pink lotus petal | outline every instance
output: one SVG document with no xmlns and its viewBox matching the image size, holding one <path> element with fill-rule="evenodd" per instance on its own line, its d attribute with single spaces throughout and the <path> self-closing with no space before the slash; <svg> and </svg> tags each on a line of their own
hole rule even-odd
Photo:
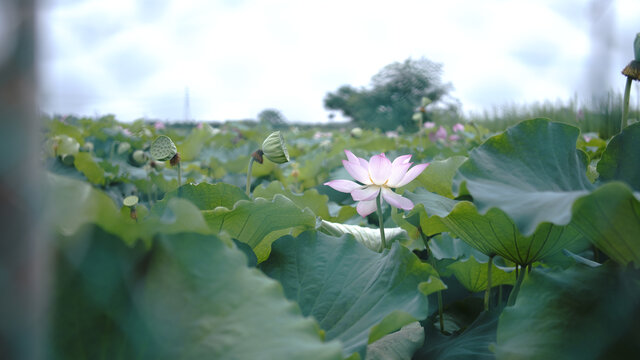
<svg viewBox="0 0 640 360">
<path fill-rule="evenodd" d="M 431 129 L 435 127 L 435 123 L 433 122 L 425 122 L 423 126 L 427 129 Z"/>
<path fill-rule="evenodd" d="M 398 157 L 392 162 L 392 166 L 396 166 L 396 165 L 409 163 L 410 160 L 412 156 L 413 155 L 409 154 L 407 155 L 403 155 Z"/>
<path fill-rule="evenodd" d="M 464 125 L 459 123 L 456 123 L 452 128 L 453 132 L 465 131 L 464 130 Z"/>
<path fill-rule="evenodd" d="M 368 170 L 361 166 L 361 165 L 343 160 L 343 165 L 349 174 L 356 180 L 366 185 L 371 185 L 372 183 L 370 179 Z"/>
<path fill-rule="evenodd" d="M 447 137 L 447 132 L 445 128 L 441 126 L 440 126 L 438 130 L 436 131 L 435 136 L 437 139 L 441 139 L 445 140 Z"/>
<path fill-rule="evenodd" d="M 357 203 L 356 209 L 358 213 L 359 214 L 363 217 L 365 217 L 376 211 L 377 208 L 375 200 L 370 200 L 368 201 L 361 201 Z"/>
<path fill-rule="evenodd" d="M 335 190 L 346 193 L 350 193 L 355 190 L 362 187 L 361 186 L 361 185 L 349 180 L 333 180 L 325 183 L 323 184 L 329 186 Z"/>
<path fill-rule="evenodd" d="M 361 166 L 366 169 L 370 168 L 369 167 L 369 162 L 366 160 L 362 158 L 358 158 L 359 161 Z"/>
<path fill-rule="evenodd" d="M 359 158 L 355 156 L 352 152 L 348 150 L 344 150 L 345 153 L 347 157 L 349 162 L 357 164 L 359 164 Z"/>
<path fill-rule="evenodd" d="M 394 188 L 399 186 L 397 184 L 403 179 L 407 172 L 410 167 L 411 167 L 412 163 L 404 163 L 392 165 L 391 174 L 387 182 L 387 186 Z"/>
<path fill-rule="evenodd" d="M 402 196 L 395 193 L 387 188 L 382 188 L 382 196 L 386 202 L 395 207 L 405 210 L 410 210 L 414 207 L 412 201 Z"/>
<path fill-rule="evenodd" d="M 358 201 L 366 201 L 374 199 L 378 194 L 380 190 L 380 187 L 376 186 L 369 186 L 364 188 L 360 187 L 352 191 L 351 193 L 353 200 Z"/>
<path fill-rule="evenodd" d="M 383 185 L 388 179 L 391 172 L 392 164 L 386 157 L 384 154 L 380 154 L 372 156 L 369 162 L 369 174 L 373 183 L 379 185 Z"/>
<path fill-rule="evenodd" d="M 460 140 L 460 136 L 456 135 L 457 134 L 453 134 L 449 136 L 449 141 L 456 141 Z"/>
<path fill-rule="evenodd" d="M 413 180 L 424 171 L 424 169 L 430 164 L 426 163 L 424 164 L 420 164 L 415 166 L 409 170 L 403 178 L 399 182 L 396 186 L 396 187 L 400 187 L 405 185 L 412 181 Z"/>
</svg>

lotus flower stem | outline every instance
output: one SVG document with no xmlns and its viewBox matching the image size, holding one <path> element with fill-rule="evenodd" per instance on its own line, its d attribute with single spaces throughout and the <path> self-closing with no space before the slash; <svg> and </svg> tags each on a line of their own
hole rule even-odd
<svg viewBox="0 0 640 360">
<path fill-rule="evenodd" d="M 508 299 L 507 306 L 512 306 L 514 305 L 516 300 L 522 283 L 524 279 L 524 276 L 526 272 L 526 268 L 521 268 L 519 273 L 517 279 L 516 283 Z"/>
<path fill-rule="evenodd" d="M 253 156 L 249 158 L 250 159 L 248 167 L 247 177 L 246 184 L 246 195 L 250 197 L 251 197 L 251 183 L 252 167 L 255 160 Z"/>
<path fill-rule="evenodd" d="M 489 259 L 488 263 L 487 278 L 487 288 L 485 292 L 484 301 L 484 311 L 488 311 L 490 307 L 490 296 L 492 284 L 492 274 L 493 256 L 490 256 Z"/>
<path fill-rule="evenodd" d="M 627 125 L 627 121 L 629 110 L 629 102 L 632 79 L 631 77 L 627 77 L 627 78 L 624 95 L 623 106 L 623 110 L 621 126 L 621 132 Z"/>
<path fill-rule="evenodd" d="M 181 185 L 181 164 L 182 163 L 178 162 L 177 167 L 178 179 L 177 177 L 178 183 L 178 189 L 180 189 Z M 179 191 L 180 193 L 180 190 Z"/>
<path fill-rule="evenodd" d="M 382 211 L 381 204 L 381 196 L 382 192 L 379 192 L 376 198 L 377 213 L 379 222 L 380 233 L 382 248 L 383 250 L 387 248 L 386 243 L 384 228 L 384 224 Z"/>
</svg>

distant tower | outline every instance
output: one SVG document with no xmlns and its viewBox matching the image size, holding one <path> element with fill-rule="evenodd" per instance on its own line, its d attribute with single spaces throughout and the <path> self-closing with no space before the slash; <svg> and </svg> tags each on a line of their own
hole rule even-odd
<svg viewBox="0 0 640 360">
<path fill-rule="evenodd" d="M 186 122 L 190 121 L 190 105 L 189 92 L 189 88 L 187 87 L 185 87 L 184 104 L 184 109 L 183 107 L 184 115 L 184 121 Z"/>
</svg>

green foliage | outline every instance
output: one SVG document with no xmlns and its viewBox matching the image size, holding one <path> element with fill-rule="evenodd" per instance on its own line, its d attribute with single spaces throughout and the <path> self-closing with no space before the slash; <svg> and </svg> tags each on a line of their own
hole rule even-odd
<svg viewBox="0 0 640 360">
<path fill-rule="evenodd" d="M 274 129 L 271 124 L 250 122 L 215 124 L 169 124 L 159 129 L 143 121 L 123 125 L 110 116 L 97 119 L 43 119 L 46 136 L 42 152 L 45 213 L 52 233 L 53 266 L 48 358 L 206 358 L 351 359 L 570 358 L 628 358 L 637 353 L 640 294 L 637 269 L 640 264 L 640 176 L 638 172 L 640 126 L 633 124 L 614 137 L 578 132 L 592 125 L 571 120 L 572 111 L 548 108 L 562 123 L 541 119 L 527 120 L 495 136 L 476 121 L 457 128 L 459 139 L 437 139 L 429 134 L 458 122 L 460 118 L 445 119 L 427 107 L 425 115 L 438 122 L 437 127 L 418 134 L 389 134 L 367 128 L 356 138 L 343 125 L 281 127 L 291 161 L 280 165 L 268 160 L 253 167 L 252 199 L 244 193 L 248 158 Z M 412 162 L 431 164 L 418 178 L 397 191 L 416 205 L 408 212 L 383 205 L 385 233 L 392 248 L 381 251 L 378 218 L 357 215 L 352 197 L 323 185 L 328 180 L 350 178 L 342 164 L 345 148 L 364 158 L 383 152 L 390 158 L 412 153 Z M 184 185 L 178 188 L 177 169 L 145 157 L 158 135 L 170 136 L 181 154 Z M 391 90 L 394 78 L 408 69 L 398 63 L 375 81 Z M 515 263 L 529 266 L 520 293 L 512 290 Z M 495 255 L 491 271 L 493 291 L 486 292 L 491 311 L 483 312 L 482 294 L 488 283 L 488 255 Z M 510 294 L 516 305 L 503 307 Z"/>
<path fill-rule="evenodd" d="M 417 289 L 419 284 L 436 275 L 434 271 L 429 265 L 421 263 L 418 258 L 405 248 L 396 243 L 390 249 L 380 253 L 372 252 L 357 242 L 351 237 L 334 238 L 326 235 L 307 232 L 297 238 L 285 237 L 280 239 L 274 244 L 271 256 L 261 267 L 266 274 L 282 283 L 286 296 L 299 304 L 305 316 L 313 316 L 325 332 L 327 340 L 339 339 L 343 345 L 343 355 L 348 356 L 355 352 L 364 358 L 371 328 L 395 311 L 400 310 L 410 315 L 414 320 L 426 317 L 427 305 L 427 297 Z"/>
<path fill-rule="evenodd" d="M 327 109 L 341 111 L 344 116 L 351 118 L 356 125 L 366 128 L 378 128 L 384 131 L 393 130 L 401 126 L 406 130 L 414 131 L 418 128 L 412 118 L 415 108 L 421 105 L 423 96 L 429 99 L 435 104 L 444 102 L 446 96 L 451 89 L 451 85 L 441 83 L 442 66 L 425 58 L 416 60 L 410 59 L 400 62 L 389 64 L 372 77 L 370 89 L 357 89 L 347 85 L 341 87 L 334 93 L 328 93 L 324 100 L 324 104 Z M 450 109 L 454 114 L 457 110 L 455 105 L 451 105 Z"/>
<path fill-rule="evenodd" d="M 578 265 L 561 272 L 534 271 L 524 284 L 515 306 L 505 309 L 499 321 L 497 336 L 496 359 L 548 359 L 552 358 L 573 359 L 623 359 L 636 357 L 640 348 L 638 338 L 640 328 L 636 320 L 640 314 L 640 288 L 637 271 L 624 270 L 615 266 L 605 266 L 594 268 Z"/>
</svg>

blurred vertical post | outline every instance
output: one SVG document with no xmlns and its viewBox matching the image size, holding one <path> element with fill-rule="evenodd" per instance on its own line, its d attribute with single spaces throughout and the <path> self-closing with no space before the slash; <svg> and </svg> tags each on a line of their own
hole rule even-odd
<svg viewBox="0 0 640 360">
<path fill-rule="evenodd" d="M 46 269 L 47 264 L 46 241 L 41 220 L 41 176 L 37 154 L 41 146 L 38 140 L 38 117 L 35 103 L 36 85 L 36 38 L 35 0 L 0 0 L 0 22 L 0 95 L 0 226 L 0 329 L 0 359 L 36 359 L 45 357 L 45 336 L 47 329 L 46 315 L 44 310 L 47 302 Z"/>
</svg>

